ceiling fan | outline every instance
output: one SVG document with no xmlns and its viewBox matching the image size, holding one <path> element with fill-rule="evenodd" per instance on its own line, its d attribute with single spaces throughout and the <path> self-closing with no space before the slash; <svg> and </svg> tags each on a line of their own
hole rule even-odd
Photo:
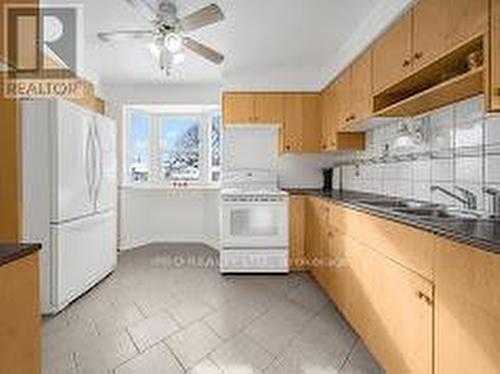
<svg viewBox="0 0 500 374">
<path fill-rule="evenodd" d="M 134 40 L 142 40 L 149 41 L 151 52 L 159 61 L 161 70 L 169 76 L 173 73 L 174 66 L 184 61 L 184 55 L 182 51 L 184 47 L 194 52 L 215 64 L 221 64 L 225 57 L 218 52 L 186 35 L 187 33 L 224 20 L 224 14 L 218 5 L 214 4 L 209 5 L 183 18 L 177 16 L 178 8 L 175 0 L 158 0 L 154 5 L 148 0 L 124 0 L 150 21 L 152 25 L 152 29 L 140 30 L 124 30 L 97 33 L 99 39 L 104 42 L 116 42 Z"/>
</svg>

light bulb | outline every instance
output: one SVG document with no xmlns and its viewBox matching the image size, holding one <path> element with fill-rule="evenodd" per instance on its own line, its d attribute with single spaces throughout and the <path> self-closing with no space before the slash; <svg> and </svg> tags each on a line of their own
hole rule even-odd
<svg viewBox="0 0 500 374">
<path fill-rule="evenodd" d="M 161 52 L 160 48 L 157 44 L 153 43 L 151 43 L 150 45 L 149 43 L 149 48 L 152 55 L 157 59 L 161 58 L 160 57 Z"/>
<path fill-rule="evenodd" d="M 181 64 L 185 61 L 185 57 L 184 53 L 177 53 L 173 55 L 172 59 L 172 63 L 175 65 Z"/>
<path fill-rule="evenodd" d="M 169 52 L 174 53 L 175 53 L 179 52 L 182 47 L 182 38 L 179 34 L 173 33 L 169 33 L 165 38 L 165 46 Z"/>
</svg>

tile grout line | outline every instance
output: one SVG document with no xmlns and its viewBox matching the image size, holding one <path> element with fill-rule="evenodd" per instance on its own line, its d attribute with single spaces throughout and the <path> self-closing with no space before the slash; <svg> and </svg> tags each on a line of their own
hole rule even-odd
<svg viewBox="0 0 500 374">
<path fill-rule="evenodd" d="M 360 339 L 359 337 L 356 337 L 348 353 L 344 359 L 344 360 L 339 368 L 339 372 L 340 374 L 347 364 L 351 356 L 352 355 L 357 344 Z"/>
</svg>

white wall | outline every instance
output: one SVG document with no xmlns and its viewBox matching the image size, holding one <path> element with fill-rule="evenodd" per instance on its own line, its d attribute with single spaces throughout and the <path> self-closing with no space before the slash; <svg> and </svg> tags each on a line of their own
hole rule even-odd
<svg viewBox="0 0 500 374">
<path fill-rule="evenodd" d="M 143 189 L 123 188 L 120 194 L 119 246 L 122 251 L 153 242 L 188 242 L 205 243 L 218 249 L 218 204 L 219 192 L 215 190 L 201 190 Z"/>
<path fill-rule="evenodd" d="M 333 167 L 333 156 L 330 154 L 317 154 L 299 155 L 289 154 L 280 157 L 278 164 L 278 174 L 280 187 L 285 188 L 319 188 L 323 186 L 322 168 Z"/>
</svg>

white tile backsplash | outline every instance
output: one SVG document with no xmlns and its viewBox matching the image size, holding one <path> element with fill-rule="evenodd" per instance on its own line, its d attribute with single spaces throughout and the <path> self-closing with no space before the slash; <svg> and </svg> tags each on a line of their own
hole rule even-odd
<svg viewBox="0 0 500 374">
<path fill-rule="evenodd" d="M 500 115 L 486 115 L 484 109 L 484 97 L 478 96 L 413 119 L 394 120 L 368 131 L 367 136 L 367 148 L 365 152 L 356 152 L 333 156 L 334 164 L 360 163 L 359 175 L 356 174 L 356 167 L 352 165 L 344 165 L 344 188 L 394 196 L 397 196 L 452 205 L 460 205 L 460 203 L 440 192 L 431 192 L 431 185 L 438 185 L 452 192 L 457 193 L 455 186 L 466 188 L 478 196 L 479 209 L 488 208 L 488 200 L 483 191 L 485 185 L 500 186 Z M 390 146 L 388 155 L 383 152 L 386 143 Z M 408 136 L 414 140 L 414 144 L 408 144 Z"/>
</svg>

